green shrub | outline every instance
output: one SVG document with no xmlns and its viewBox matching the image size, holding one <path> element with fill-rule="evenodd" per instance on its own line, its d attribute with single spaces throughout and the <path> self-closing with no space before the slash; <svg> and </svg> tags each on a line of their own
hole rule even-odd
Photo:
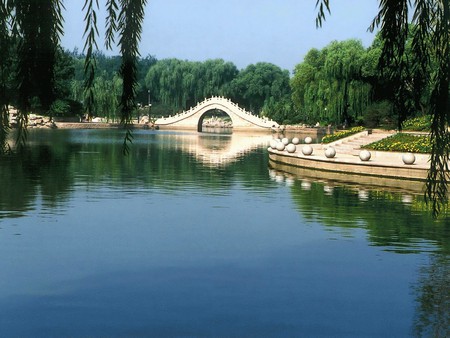
<svg viewBox="0 0 450 338">
<path fill-rule="evenodd" d="M 431 125 L 432 119 L 430 115 L 426 115 L 424 116 L 417 117 L 415 118 L 409 119 L 403 122 L 402 127 L 404 130 L 419 131 L 430 131 L 431 129 Z"/>
<path fill-rule="evenodd" d="M 362 148 L 374 150 L 387 151 L 409 152 L 416 153 L 431 153 L 431 144 L 429 136 L 417 136 L 409 134 L 403 133 L 397 133 L 397 134 L 373 143 L 363 146 Z"/>
<path fill-rule="evenodd" d="M 49 115 L 57 117 L 71 117 L 81 115 L 82 111 L 82 104 L 76 101 L 68 99 L 62 100 L 58 99 L 56 100 L 55 100 L 51 106 L 49 111 Z"/>
<path fill-rule="evenodd" d="M 345 130 L 337 132 L 333 134 L 324 136 L 322 139 L 322 143 L 330 143 L 337 140 L 347 137 L 360 132 L 364 131 L 365 129 L 366 128 L 360 126 L 358 127 L 354 127 L 348 130 Z"/>
<path fill-rule="evenodd" d="M 397 119 L 397 115 L 393 113 L 392 104 L 388 101 L 381 101 L 373 103 L 367 107 L 364 116 L 364 125 L 369 128 L 376 128 L 381 127 L 390 129 L 395 128 Z"/>
</svg>

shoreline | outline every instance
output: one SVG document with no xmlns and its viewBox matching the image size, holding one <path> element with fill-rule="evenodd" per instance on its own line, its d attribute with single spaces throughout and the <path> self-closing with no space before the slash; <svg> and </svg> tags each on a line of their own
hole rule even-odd
<svg viewBox="0 0 450 338">
<path fill-rule="evenodd" d="M 298 172 L 313 171 L 319 173 L 318 176 L 331 175 L 344 175 L 388 179 L 425 182 L 427 176 L 429 167 L 429 155 L 425 154 L 415 154 L 416 158 L 416 162 L 411 165 L 404 164 L 402 160 L 402 153 L 391 152 L 371 151 L 373 157 L 368 161 L 363 161 L 356 155 L 339 153 L 333 158 L 327 158 L 324 153 L 324 149 L 330 145 L 315 144 L 311 144 L 314 150 L 314 154 L 310 155 L 304 155 L 301 150 L 299 145 L 295 153 L 289 153 L 285 150 L 281 151 L 268 147 L 269 159 L 269 164 L 275 167 L 283 167 L 282 171 L 294 171 Z M 91 122 L 54 122 L 54 129 L 123 129 L 123 125 L 119 123 Z M 317 132 L 318 128 L 295 128 L 284 130 L 287 132 L 308 133 Z M 130 124 L 131 129 L 140 129 L 155 130 L 158 129 L 147 124 L 135 124 Z M 195 130 L 191 128 L 163 128 L 158 130 Z M 51 127 L 43 126 L 32 126 L 28 129 L 51 129 Z M 239 127 L 232 132 L 240 132 Z M 290 167 L 293 170 L 285 170 Z"/>
<path fill-rule="evenodd" d="M 338 153 L 332 158 L 327 158 L 324 153 L 325 146 L 318 144 L 314 144 L 313 147 L 315 154 L 309 155 L 304 155 L 300 149 L 293 153 L 289 153 L 285 150 L 281 151 L 268 147 L 269 157 L 269 161 L 276 166 L 291 167 L 295 171 L 310 170 L 323 173 L 318 176 L 333 175 L 349 175 L 361 177 L 368 177 L 385 179 L 404 180 L 409 182 L 416 181 L 424 182 L 427 178 L 429 167 L 429 154 L 415 154 L 416 160 L 414 164 L 405 164 L 401 158 L 404 153 L 394 152 L 371 151 L 371 159 L 367 161 L 362 161 L 358 155 Z"/>
</svg>

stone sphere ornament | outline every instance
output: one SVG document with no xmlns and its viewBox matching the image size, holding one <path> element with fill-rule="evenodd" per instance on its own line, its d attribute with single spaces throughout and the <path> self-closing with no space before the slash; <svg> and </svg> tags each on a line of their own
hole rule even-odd
<svg viewBox="0 0 450 338">
<path fill-rule="evenodd" d="M 312 155 L 313 151 L 313 148 L 309 145 L 304 145 L 302 149 L 302 153 L 307 156 Z"/>
<path fill-rule="evenodd" d="M 285 145 L 288 145 L 289 143 L 289 139 L 288 138 L 284 138 L 280 141 Z"/>
<path fill-rule="evenodd" d="M 359 155 L 359 156 L 362 162 L 363 161 L 369 161 L 371 157 L 371 153 L 367 150 L 362 150 Z"/>
<path fill-rule="evenodd" d="M 298 137 L 294 137 L 292 140 L 292 144 L 296 145 L 300 143 L 300 139 Z"/>
<path fill-rule="evenodd" d="M 276 149 L 278 142 L 274 139 L 270 140 L 270 144 L 269 142 L 271 148 L 274 149 Z"/>
<path fill-rule="evenodd" d="M 304 141 L 306 145 L 307 144 L 311 144 L 312 142 L 312 138 L 310 137 L 305 137 Z"/>
<path fill-rule="evenodd" d="M 325 151 L 325 156 L 328 158 L 334 158 L 336 154 L 336 150 L 332 147 L 328 147 Z"/>
<path fill-rule="evenodd" d="M 295 153 L 296 151 L 296 145 L 295 145 L 291 143 L 287 145 L 286 148 L 287 152 L 290 153 Z"/>
<path fill-rule="evenodd" d="M 414 163 L 416 159 L 414 154 L 410 153 L 407 153 L 402 155 L 402 159 L 404 163 L 405 164 L 410 165 L 414 164 Z"/>
<path fill-rule="evenodd" d="M 284 143 L 280 142 L 278 142 L 276 146 L 276 148 L 278 151 L 282 151 L 286 148 L 285 147 Z"/>
</svg>

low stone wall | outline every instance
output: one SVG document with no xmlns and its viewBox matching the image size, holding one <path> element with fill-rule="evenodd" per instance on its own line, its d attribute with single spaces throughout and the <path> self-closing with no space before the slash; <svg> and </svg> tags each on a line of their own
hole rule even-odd
<svg viewBox="0 0 450 338">
<path fill-rule="evenodd" d="M 29 113 L 28 118 L 27 128 L 54 128 L 56 127 L 54 122 L 52 121 L 50 117 L 37 115 L 35 114 L 30 114 Z M 12 110 L 11 112 L 10 110 L 10 115 L 9 120 L 11 129 L 12 128 L 14 128 L 18 126 L 18 117 L 17 112 L 16 110 Z"/>
<path fill-rule="evenodd" d="M 426 180 L 428 169 L 421 166 L 399 164 L 395 166 L 389 159 L 383 163 L 372 161 L 364 162 L 356 158 L 331 158 L 329 159 L 324 156 L 316 156 L 312 155 L 308 156 L 299 154 L 291 155 L 284 151 L 280 151 L 269 149 L 269 159 L 274 162 L 297 167 L 312 169 L 322 171 L 326 171 L 338 173 L 391 178 L 399 179 L 418 180 L 422 181 Z"/>
<path fill-rule="evenodd" d="M 342 184 L 346 186 L 353 186 L 364 189 L 372 189 L 381 188 L 393 191 L 406 191 L 418 194 L 423 194 L 425 182 L 422 180 L 412 180 L 378 176 L 353 174 L 354 173 L 317 170 L 314 168 L 300 167 L 273 161 L 269 162 L 271 170 L 281 171 L 285 175 L 293 175 L 301 179 L 302 181 L 315 180 L 323 182 L 331 182 L 331 184 L 336 185 Z"/>
</svg>

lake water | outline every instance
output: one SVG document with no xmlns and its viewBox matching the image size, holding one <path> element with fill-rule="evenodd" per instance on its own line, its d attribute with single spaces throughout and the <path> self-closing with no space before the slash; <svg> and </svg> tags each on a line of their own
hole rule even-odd
<svg viewBox="0 0 450 338">
<path fill-rule="evenodd" d="M 424 211 L 421 197 L 407 191 L 388 191 L 290 175 L 269 167 L 266 145 L 270 135 L 220 135 L 139 130 L 134 132 L 134 140 L 129 157 L 121 156 L 123 132 L 110 130 L 42 130 L 30 132 L 30 150 L 22 156 L 0 159 L 0 337 L 367 337 L 450 336 L 450 220 L 435 221 Z"/>
</svg>

